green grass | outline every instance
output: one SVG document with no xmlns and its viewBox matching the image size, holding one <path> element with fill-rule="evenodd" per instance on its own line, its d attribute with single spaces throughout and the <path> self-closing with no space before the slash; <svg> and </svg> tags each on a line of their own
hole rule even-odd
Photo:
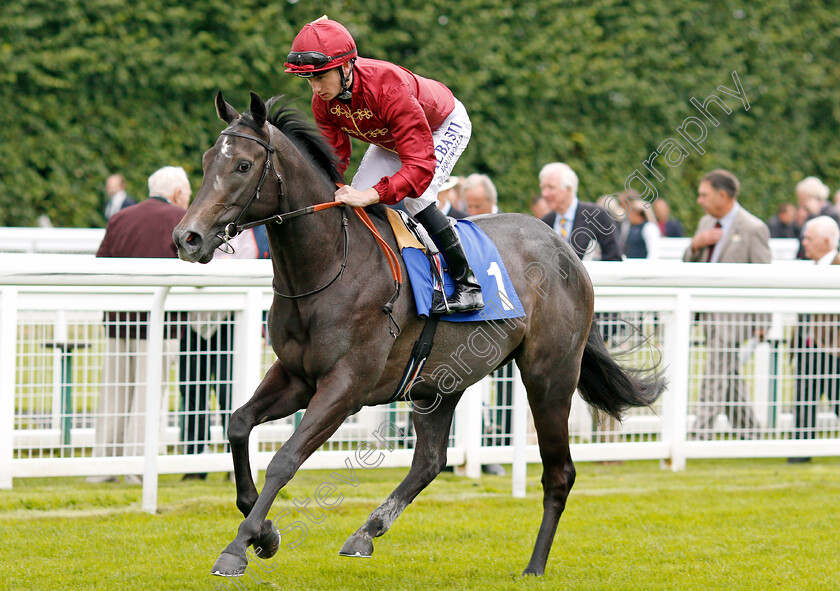
<svg viewBox="0 0 840 591">
<path fill-rule="evenodd" d="M 346 496 L 337 509 L 324 514 L 320 525 L 309 524 L 305 540 L 293 550 L 286 547 L 295 534 L 287 535 L 278 555 L 267 563 L 252 558 L 250 567 L 264 582 L 240 579 L 245 589 L 547 589 L 615 590 L 734 589 L 840 589 L 837 533 L 840 529 L 840 458 L 823 458 L 806 465 L 789 466 L 782 460 L 692 461 L 685 472 L 662 471 L 657 462 L 629 462 L 622 465 L 578 464 L 578 478 L 561 521 L 544 578 L 518 577 L 528 560 L 541 514 L 540 467 L 529 468 L 527 500 L 510 498 L 510 478 L 485 476 L 478 482 L 443 473 L 408 509 L 385 536 L 376 540 L 373 559 L 347 559 L 336 555 L 342 543 L 395 486 L 406 470 L 357 470 L 359 485 L 340 484 L 338 491 Z M 140 512 L 141 489 L 120 484 L 89 485 L 79 478 L 17 480 L 13 491 L 0 491 L 0 563 L 6 566 L 0 589 L 141 589 L 206 590 L 238 588 L 231 582 L 208 575 L 211 564 L 233 536 L 241 519 L 235 508 L 233 485 L 214 473 L 206 483 L 180 483 L 175 475 L 161 478 L 158 515 Z M 280 494 L 271 515 L 293 508 L 292 499 L 313 499 L 320 483 L 333 481 L 328 470 L 301 472 Z"/>
</svg>

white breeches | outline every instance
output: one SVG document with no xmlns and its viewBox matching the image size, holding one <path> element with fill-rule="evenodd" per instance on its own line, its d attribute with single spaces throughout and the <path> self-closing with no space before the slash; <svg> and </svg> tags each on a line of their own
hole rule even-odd
<svg viewBox="0 0 840 591">
<path fill-rule="evenodd" d="M 471 121 L 462 103 L 455 98 L 455 107 L 437 130 L 432 131 L 436 161 L 435 174 L 425 193 L 416 198 L 410 197 L 404 199 L 403 203 L 410 214 L 414 215 L 432 204 L 436 204 L 439 188 L 449 177 L 456 162 L 468 144 L 471 134 Z M 363 191 L 373 187 L 384 177 L 394 175 L 403 165 L 397 153 L 371 144 L 363 157 L 351 184 L 353 188 Z"/>
</svg>

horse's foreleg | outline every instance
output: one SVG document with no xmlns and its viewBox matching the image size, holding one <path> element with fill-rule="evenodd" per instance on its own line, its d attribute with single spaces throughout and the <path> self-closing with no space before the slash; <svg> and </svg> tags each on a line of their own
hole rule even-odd
<svg viewBox="0 0 840 591">
<path fill-rule="evenodd" d="M 251 399 L 232 414 L 229 422 L 228 435 L 233 461 L 237 493 L 237 507 L 246 518 L 256 502 L 258 495 L 251 470 L 249 454 L 249 440 L 251 432 L 256 425 L 288 416 L 304 407 L 306 399 L 310 394 L 308 386 L 287 373 L 279 362 L 275 362 L 267 372 Z"/>
<path fill-rule="evenodd" d="M 273 457 L 267 468 L 264 486 L 244 521 L 240 524 L 237 535 L 222 553 L 211 570 L 212 574 L 223 576 L 238 576 L 243 575 L 247 565 L 246 550 L 253 543 L 261 558 L 269 558 L 279 548 L 280 540 L 274 525 L 266 517 L 280 489 L 293 477 L 300 465 L 334 433 L 347 417 L 358 409 L 349 403 L 348 388 L 333 387 L 325 380 L 310 402 L 299 426 L 289 439 Z"/>
<path fill-rule="evenodd" d="M 341 556 L 370 557 L 373 551 L 373 538 L 383 535 L 401 513 L 426 486 L 431 483 L 446 465 L 446 452 L 451 424 L 455 408 L 460 398 L 460 393 L 443 399 L 440 405 L 427 415 L 416 411 L 411 414 L 417 438 L 411 468 L 407 475 L 385 502 L 372 512 L 363 526 L 347 539 L 339 552 Z"/>
</svg>

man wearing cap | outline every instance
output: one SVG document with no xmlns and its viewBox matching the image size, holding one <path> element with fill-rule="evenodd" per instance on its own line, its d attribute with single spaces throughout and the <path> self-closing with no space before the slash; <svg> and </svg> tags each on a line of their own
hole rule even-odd
<svg viewBox="0 0 840 591">
<path fill-rule="evenodd" d="M 307 79 L 313 91 L 312 110 L 321 132 L 336 152 L 339 172 L 343 173 L 349 166 L 352 136 L 370 144 L 350 185 L 338 188 L 335 199 L 356 208 L 378 203 L 390 205 L 403 201 L 407 211 L 425 227 L 443 254 L 455 286 L 454 293 L 432 311 L 437 314 L 476 311 L 484 307 L 480 286 L 467 260 L 458 235 L 448 219 L 437 207 L 437 195 L 467 144 L 471 134 L 471 123 L 465 108 L 442 83 L 420 76 L 389 62 L 359 57 L 355 42 L 345 26 L 323 17 L 304 26 L 294 40 L 285 64 L 286 71 Z"/>
</svg>

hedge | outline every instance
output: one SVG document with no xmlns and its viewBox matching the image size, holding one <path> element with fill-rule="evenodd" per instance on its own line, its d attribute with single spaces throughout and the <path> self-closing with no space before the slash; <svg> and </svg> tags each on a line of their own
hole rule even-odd
<svg viewBox="0 0 840 591">
<path fill-rule="evenodd" d="M 468 108 L 474 123 L 473 137 L 454 173 L 487 172 L 497 185 L 503 210 L 526 211 L 530 198 L 538 192 L 537 173 L 544 162 L 566 160 L 579 173 L 583 200 L 620 191 L 634 170 L 671 203 L 674 213 L 692 229 L 701 212 L 695 200 L 698 178 L 718 166 L 732 170 L 742 180 L 742 203 L 760 217 L 770 217 L 779 202 L 793 199 L 793 184 L 813 173 L 835 189 L 840 182 L 840 11 L 830 3 L 767 1 L 753 3 L 689 0 L 684 2 L 599 0 L 583 2 L 474 0 L 375 0 L 360 6 L 345 2 L 272 2 L 204 0 L 193 5 L 167 0 L 67 0 L 58 3 L 39 0 L 7 0 L 0 9 L 0 163 L 0 226 L 30 225 L 43 213 L 59 226 L 101 226 L 104 177 L 115 171 L 126 175 L 132 196 L 146 197 L 145 180 L 158 167 L 169 164 L 184 166 L 197 189 L 201 178 L 201 156 L 222 129 L 213 109 L 212 97 L 220 88 L 235 107 L 246 108 L 250 89 L 265 97 L 287 93 L 307 112 L 310 92 L 305 82 L 282 72 L 282 62 L 300 26 L 324 13 L 345 23 L 354 35 L 362 55 L 390 60 L 447 84 Z M 689 101 L 703 102 L 714 94 L 726 103 L 728 115 L 714 99 L 707 106 L 716 126 Z M 700 138 L 703 130 L 691 118 L 703 123 L 706 138 L 694 148 L 679 131 Z M 736 90 L 739 79 L 749 105 L 719 89 Z M 356 143 L 354 164 L 365 146 Z"/>
</svg>

